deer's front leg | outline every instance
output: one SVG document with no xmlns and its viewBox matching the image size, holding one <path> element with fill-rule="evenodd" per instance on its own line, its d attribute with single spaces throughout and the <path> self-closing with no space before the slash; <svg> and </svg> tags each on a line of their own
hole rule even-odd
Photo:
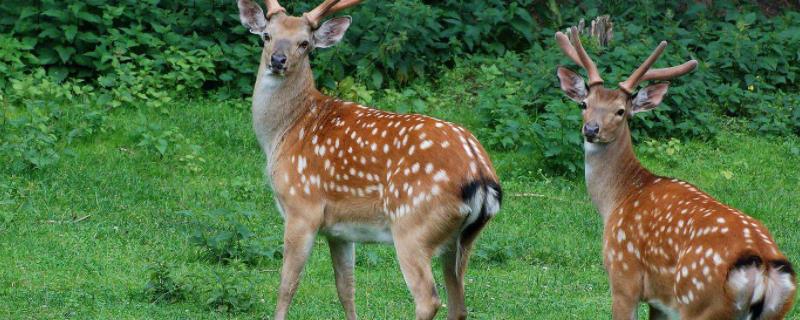
<svg viewBox="0 0 800 320">
<path fill-rule="evenodd" d="M 640 291 L 636 289 L 641 287 L 639 279 L 632 273 L 618 277 L 614 277 L 611 279 L 612 293 L 612 319 L 617 320 L 634 320 L 638 319 L 638 306 L 640 299 Z"/>
<path fill-rule="evenodd" d="M 329 245 L 334 269 L 335 279 L 339 299 L 344 310 L 347 320 L 354 320 L 357 318 L 355 304 L 354 272 L 355 258 L 355 247 L 354 243 L 340 240 L 333 238 L 328 238 Z"/>
<path fill-rule="evenodd" d="M 638 319 L 638 301 L 633 300 L 614 294 L 612 297 L 612 319 L 617 320 L 634 320 Z"/>
<path fill-rule="evenodd" d="M 275 316 L 275 320 L 281 320 L 285 319 L 289 306 L 298 286 L 301 273 L 313 246 L 315 237 L 320 225 L 320 220 L 316 217 L 321 217 L 321 208 L 297 207 L 284 207 L 284 211 L 286 216 L 284 236 L 284 254 L 278 300 L 276 307 Z"/>
</svg>

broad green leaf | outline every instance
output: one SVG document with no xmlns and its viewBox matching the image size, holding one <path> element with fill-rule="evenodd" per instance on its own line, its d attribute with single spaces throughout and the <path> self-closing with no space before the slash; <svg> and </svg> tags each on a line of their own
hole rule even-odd
<svg viewBox="0 0 800 320">
<path fill-rule="evenodd" d="M 70 42 L 74 40 L 78 30 L 77 26 L 74 25 L 64 26 L 63 29 L 64 35 L 66 39 Z"/>
<path fill-rule="evenodd" d="M 76 51 L 74 47 L 65 47 L 58 45 L 53 47 L 55 48 L 54 49 L 58 54 L 61 60 L 61 61 L 65 63 L 69 61 L 69 59 Z"/>
</svg>

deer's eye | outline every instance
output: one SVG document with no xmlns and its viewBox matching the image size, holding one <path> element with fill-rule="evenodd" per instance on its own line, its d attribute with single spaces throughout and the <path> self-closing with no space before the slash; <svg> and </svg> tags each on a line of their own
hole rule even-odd
<svg viewBox="0 0 800 320">
<path fill-rule="evenodd" d="M 580 102 L 580 105 L 579 106 L 581 110 L 585 110 L 587 109 L 587 105 L 586 102 Z"/>
<path fill-rule="evenodd" d="M 625 112 L 625 109 L 619 109 L 616 113 L 617 116 L 623 116 Z"/>
<path fill-rule="evenodd" d="M 307 41 L 302 41 L 299 45 L 300 48 L 303 49 L 307 49 L 309 45 L 309 42 Z"/>
<path fill-rule="evenodd" d="M 265 42 L 269 42 L 271 39 L 270 35 L 266 33 L 265 32 L 262 36 L 262 37 Z"/>
</svg>

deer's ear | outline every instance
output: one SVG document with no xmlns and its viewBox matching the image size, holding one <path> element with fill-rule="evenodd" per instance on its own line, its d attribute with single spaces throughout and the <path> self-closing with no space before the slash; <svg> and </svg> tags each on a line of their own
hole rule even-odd
<svg viewBox="0 0 800 320">
<path fill-rule="evenodd" d="M 314 31 L 314 39 L 315 47 L 320 48 L 326 48 L 334 45 L 342 39 L 352 20 L 349 16 L 344 16 L 331 19 L 324 22 L 318 29 Z"/>
<path fill-rule="evenodd" d="M 250 0 L 238 0 L 237 2 L 239 10 L 241 23 L 247 28 L 248 28 L 251 33 L 260 35 L 265 32 L 267 25 L 267 21 L 261 8 L 255 3 Z"/>
<path fill-rule="evenodd" d="M 576 73 L 566 68 L 558 66 L 557 71 L 557 75 L 559 79 L 561 89 L 568 97 L 577 102 L 583 101 L 588 95 L 588 90 L 582 77 Z"/>
<path fill-rule="evenodd" d="M 669 84 L 667 83 L 658 83 L 646 87 L 640 90 L 632 100 L 632 105 L 631 114 L 651 110 L 658 106 L 662 101 L 667 92 Z"/>
</svg>

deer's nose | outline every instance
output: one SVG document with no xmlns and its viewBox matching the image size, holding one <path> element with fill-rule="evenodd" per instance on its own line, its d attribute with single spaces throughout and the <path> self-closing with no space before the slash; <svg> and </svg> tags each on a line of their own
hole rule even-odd
<svg viewBox="0 0 800 320">
<path fill-rule="evenodd" d="M 271 58 L 271 63 L 273 68 L 277 68 L 278 69 L 283 68 L 287 60 L 287 58 L 285 54 L 273 54 Z"/>
<path fill-rule="evenodd" d="M 597 137 L 598 134 L 600 129 L 598 124 L 594 123 L 588 123 L 583 126 L 583 132 L 584 136 L 589 140 L 592 140 Z"/>
</svg>

